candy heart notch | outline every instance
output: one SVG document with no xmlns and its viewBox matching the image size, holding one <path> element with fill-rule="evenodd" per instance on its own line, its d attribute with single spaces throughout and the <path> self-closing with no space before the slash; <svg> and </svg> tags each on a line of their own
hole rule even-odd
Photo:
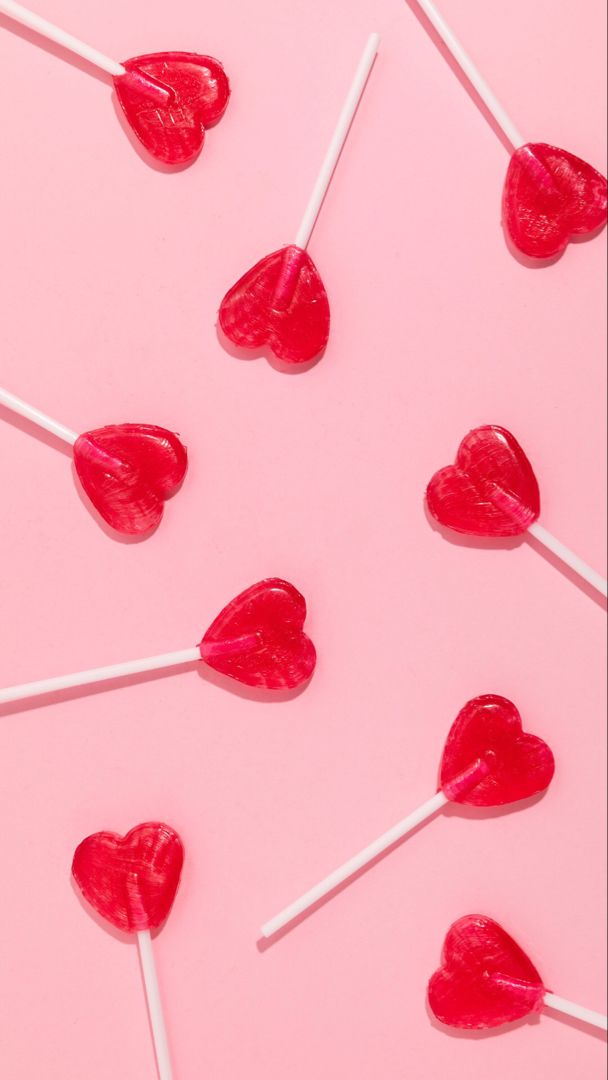
<svg viewBox="0 0 608 1080">
<path fill-rule="evenodd" d="M 258 582 L 240 594 L 223 609 L 206 632 L 200 644 L 201 658 L 210 666 L 219 672 L 249 686 L 270 689 L 293 689 L 312 677 L 316 662 L 316 653 L 313 643 L 303 631 L 306 614 L 306 604 L 304 598 L 293 585 L 280 579 L 272 578 Z"/>
<path fill-rule="evenodd" d="M 290 364 L 309 362 L 319 356 L 326 347 L 329 335 L 330 315 L 328 298 L 318 271 L 307 252 L 293 244 L 265 257 L 252 268 L 231 288 L 222 301 L 219 312 L 219 323 L 227 338 L 238 347 L 255 350 L 268 345 L 279 359 Z"/>
<path fill-rule="evenodd" d="M 523 145 L 512 155 L 506 177 L 503 195 L 503 218 L 508 233 L 517 249 L 531 258 L 542 259 L 552 258 L 564 250 L 571 238 L 595 232 L 607 222 L 608 186 L 605 178 L 591 166 L 571 153 L 544 143 Z"/>
<path fill-rule="evenodd" d="M 444 945 L 442 966 L 431 978 L 428 988 L 428 999 L 431 1010 L 440 1022 L 449 1026 L 469 1030 L 494 1028 L 541 1011 L 546 991 L 539 973 L 523 951 L 498 923 L 484 915 L 467 915 L 453 924 L 448 932 Z"/>
<path fill-rule="evenodd" d="M 73 449 L 76 471 L 85 492 L 104 520 L 116 531 L 126 535 L 144 535 L 157 526 L 162 518 L 165 500 L 173 494 L 183 481 L 187 468 L 187 452 L 176 434 L 158 426 L 142 424 L 124 424 L 107 426 L 78 436 Z"/>
<path fill-rule="evenodd" d="M 479 696 L 468 702 L 459 713 L 447 737 L 440 769 L 440 788 L 451 801 L 480 807 L 499 806 L 529 798 L 545 790 L 553 778 L 555 767 L 552 751 L 542 739 L 523 731 L 521 717 L 515 705 L 507 699 L 498 695 L 489 694 Z"/>
<path fill-rule="evenodd" d="M 433 476 L 427 488 L 426 497 L 429 512 L 441 524 L 460 533 L 489 537 L 504 537 L 522 535 L 540 515 L 540 495 L 537 481 L 529 461 L 513 435 L 503 428 L 495 425 L 486 425 L 472 430 L 462 441 L 458 450 L 455 465 L 444 467 Z"/>
<path fill-rule="evenodd" d="M 119 102 L 131 127 L 148 152 L 157 160 L 170 165 L 185 165 L 193 161 L 202 149 L 206 129 L 220 120 L 227 106 L 230 95 L 229 83 L 221 63 L 211 57 L 185 52 L 165 52 L 136 57 L 123 62 L 126 74 L 114 78 L 114 85 Z"/>
<path fill-rule="evenodd" d="M 135 826 L 124 838 L 112 832 L 100 832 L 85 839 L 77 848 L 73 859 L 72 874 L 85 899 L 101 916 L 119 930 L 130 933 L 156 929 L 164 923 L 171 909 L 179 884 L 184 856 L 182 843 L 177 833 L 165 823 L 150 822 Z"/>
</svg>

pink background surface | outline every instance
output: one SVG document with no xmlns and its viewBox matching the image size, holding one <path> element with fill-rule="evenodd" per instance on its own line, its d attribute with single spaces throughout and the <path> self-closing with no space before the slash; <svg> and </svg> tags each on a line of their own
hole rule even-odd
<svg viewBox="0 0 608 1080">
<path fill-rule="evenodd" d="M 171 47 L 207 52 L 222 59 L 232 80 L 233 100 L 195 167 L 170 177 L 142 162 L 117 121 L 108 86 L 0 22 L 3 83 L 2 384 L 78 430 L 130 419 L 179 429 L 190 449 L 191 473 L 158 532 L 143 544 L 120 543 L 102 531 L 77 495 L 66 453 L 2 410 L 0 432 L 2 643 L 0 685 L 192 645 L 229 597 L 264 575 L 284 575 L 304 592 L 320 661 L 311 686 L 288 701 L 254 699 L 192 671 L 4 713 L 0 729 L 3 878 L 0 960 L 1 1072 L 12 1080 L 151 1080 L 154 1064 L 135 950 L 102 930 L 80 905 L 69 880 L 73 849 L 86 834 L 160 817 L 181 831 L 188 853 L 182 888 L 156 949 L 178 1079 L 459 1080 L 604 1076 L 603 1040 L 549 1015 L 491 1038 L 452 1037 L 429 1020 L 424 992 L 449 922 L 476 909 L 496 917 L 527 947 L 552 990 L 596 1009 L 604 1007 L 604 610 L 524 541 L 510 548 L 451 542 L 429 526 L 421 497 L 430 474 L 453 458 L 460 436 L 480 422 L 502 422 L 522 441 L 541 480 L 544 524 L 600 570 L 604 559 L 604 237 L 574 246 L 551 268 L 527 270 L 508 253 L 500 226 L 500 193 L 508 155 L 409 7 L 400 0 L 275 0 L 222 4 L 48 0 L 39 10 L 117 58 Z M 527 136 L 561 144 L 605 171 L 604 2 L 443 0 L 442 8 Z M 255 946 L 262 921 L 433 793 L 443 739 L 462 703 L 480 692 L 504 693 L 518 704 L 528 728 L 549 740 L 559 764 L 554 785 L 532 808 L 491 817 L 451 812 L 439 818 L 265 952 Z M 292 239 L 365 36 L 372 28 L 383 32 L 381 53 L 310 247 L 330 293 L 334 324 L 327 355 L 312 371 L 291 377 L 227 354 L 216 339 L 215 311 L 227 287 L 259 256 Z"/>
</svg>

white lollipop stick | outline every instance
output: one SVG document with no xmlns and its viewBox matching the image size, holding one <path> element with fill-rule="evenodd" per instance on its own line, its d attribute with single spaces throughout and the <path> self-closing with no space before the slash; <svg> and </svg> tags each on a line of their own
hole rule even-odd
<svg viewBox="0 0 608 1080">
<path fill-rule="evenodd" d="M 170 1057 L 168 1041 L 157 974 L 155 964 L 152 940 L 150 932 L 146 930 L 137 932 L 138 947 L 152 1033 L 158 1069 L 159 1080 L 173 1080 L 173 1075 Z"/>
<path fill-rule="evenodd" d="M 84 685 L 117 679 L 122 677 L 154 670 L 179 666 L 195 661 L 201 661 L 201 653 L 198 646 L 182 650 L 74 673 L 11 687 L 0 690 L 0 704 L 3 704 Z"/>
<path fill-rule="evenodd" d="M 376 32 L 369 37 L 340 115 L 339 119 L 296 236 L 295 244 L 304 250 L 307 246 L 319 212 L 324 199 L 354 116 L 365 86 L 378 49 L 380 37 Z"/>
<path fill-rule="evenodd" d="M 473 62 L 471 58 L 435 6 L 430 0 L 417 0 L 417 2 L 475 89 L 489 111 L 515 150 L 524 145 L 526 141 L 513 122 Z"/>
<path fill-rule="evenodd" d="M 440 791 L 416 810 L 377 839 L 266 923 L 261 930 L 263 937 L 268 938 L 272 936 L 294 919 L 312 906 L 390 847 L 440 810 L 450 801 L 444 793 Z"/>
<path fill-rule="evenodd" d="M 77 441 L 78 434 L 11 393 L 0 387 L 0 404 L 4 405 L 16 413 L 28 419 L 38 426 L 48 431 L 62 440 L 72 445 Z M 4 4 L 0 0 L 0 10 Z"/>
<path fill-rule="evenodd" d="M 126 69 L 119 63 L 38 15 L 12 0 L 0 0 L 0 11 L 45 37 L 55 42 L 113 76 L 117 77 L 126 74 Z"/>
<path fill-rule="evenodd" d="M 563 562 L 606 597 L 608 593 L 608 581 L 536 521 L 528 527 L 528 532 L 540 543 L 557 556 Z"/>
<path fill-rule="evenodd" d="M 604 1031 L 608 1030 L 608 1017 L 598 1012 L 594 1011 L 551 993 L 547 992 L 544 997 L 544 1005 L 566 1015 L 576 1018 Z"/>
</svg>

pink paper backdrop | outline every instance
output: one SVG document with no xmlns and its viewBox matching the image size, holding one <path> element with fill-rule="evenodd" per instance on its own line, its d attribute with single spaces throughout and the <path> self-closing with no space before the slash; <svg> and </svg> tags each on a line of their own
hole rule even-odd
<svg viewBox="0 0 608 1080">
<path fill-rule="evenodd" d="M 552 990 L 600 1010 L 604 1003 L 604 610 L 526 543 L 498 549 L 446 540 L 426 519 L 421 496 L 432 471 L 451 460 L 461 435 L 480 422 L 502 422 L 521 439 L 541 479 L 544 524 L 601 570 L 604 556 L 604 309 L 606 237 L 574 246 L 550 269 L 527 270 L 508 253 L 500 226 L 500 192 L 508 155 L 410 8 L 401 0 L 276 0 L 223 4 L 37 0 L 45 14 L 118 58 L 171 47 L 210 52 L 223 60 L 233 83 L 232 103 L 195 167 L 170 177 L 142 162 L 117 120 L 108 85 L 0 22 L 3 87 L 2 383 L 78 430 L 121 420 L 146 420 L 179 429 L 191 450 L 191 475 L 154 538 L 139 544 L 117 543 L 102 531 L 77 496 L 67 455 L 2 411 L 0 431 L 2 647 L 0 685 L 193 644 L 219 609 L 237 590 L 266 575 L 285 575 L 306 594 L 320 663 L 310 688 L 287 702 L 248 699 L 192 671 L 6 713 L 0 725 L 2 841 L 0 992 L 2 1075 L 13 1080 L 150 1080 L 155 1071 L 135 951 L 93 922 L 74 895 L 69 872 L 73 848 L 87 833 L 160 817 L 180 830 L 188 852 L 183 888 L 156 948 L 178 1080 L 414 1080 L 604 1076 L 603 1041 L 549 1015 L 491 1038 L 449 1037 L 427 1015 L 424 990 L 449 922 L 472 909 L 496 916 L 529 949 Z M 525 134 L 566 146 L 605 170 L 604 0 L 442 1 L 443 9 Z M 432 793 L 444 735 L 465 699 L 488 690 L 512 697 L 530 728 L 551 742 L 559 767 L 553 788 L 531 808 L 494 817 L 450 813 L 434 822 L 268 950 L 257 949 L 258 927 L 284 904 Z M 293 377 L 227 355 L 216 338 L 215 312 L 225 290 L 257 257 L 292 238 L 365 36 L 373 28 L 383 32 L 381 53 L 310 248 L 330 291 L 334 327 L 325 359 L 312 371 Z"/>
</svg>

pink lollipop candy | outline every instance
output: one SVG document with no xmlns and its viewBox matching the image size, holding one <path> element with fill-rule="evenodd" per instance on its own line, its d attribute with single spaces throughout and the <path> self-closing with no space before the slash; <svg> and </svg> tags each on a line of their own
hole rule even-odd
<svg viewBox="0 0 608 1080">
<path fill-rule="evenodd" d="M 218 122 L 226 109 L 230 94 L 229 84 L 221 63 L 211 57 L 187 52 L 163 52 L 141 56 L 119 63 L 71 35 L 13 0 L 0 0 L 0 11 L 62 46 L 112 76 L 117 96 L 125 116 L 136 136 L 152 157 L 166 165 L 184 166 L 195 160 L 203 146 L 206 128 Z"/>
<path fill-rule="evenodd" d="M 608 206 L 608 186 L 606 180 L 598 171 L 574 154 L 545 143 L 529 142 L 522 136 L 457 38 L 431 0 L 418 0 L 419 5 L 463 71 L 513 148 L 503 192 L 503 222 L 514 247 L 530 259 L 550 259 L 561 254 L 571 239 L 592 235 L 606 223 Z"/>
<path fill-rule="evenodd" d="M 158 426 L 132 423 L 108 426 L 79 435 L 0 387 L 0 403 L 72 446 L 75 469 L 86 495 L 105 522 L 118 533 L 130 536 L 144 536 L 157 527 L 162 519 L 165 501 L 179 489 L 187 470 L 187 451 L 176 434 Z"/>
</svg>

